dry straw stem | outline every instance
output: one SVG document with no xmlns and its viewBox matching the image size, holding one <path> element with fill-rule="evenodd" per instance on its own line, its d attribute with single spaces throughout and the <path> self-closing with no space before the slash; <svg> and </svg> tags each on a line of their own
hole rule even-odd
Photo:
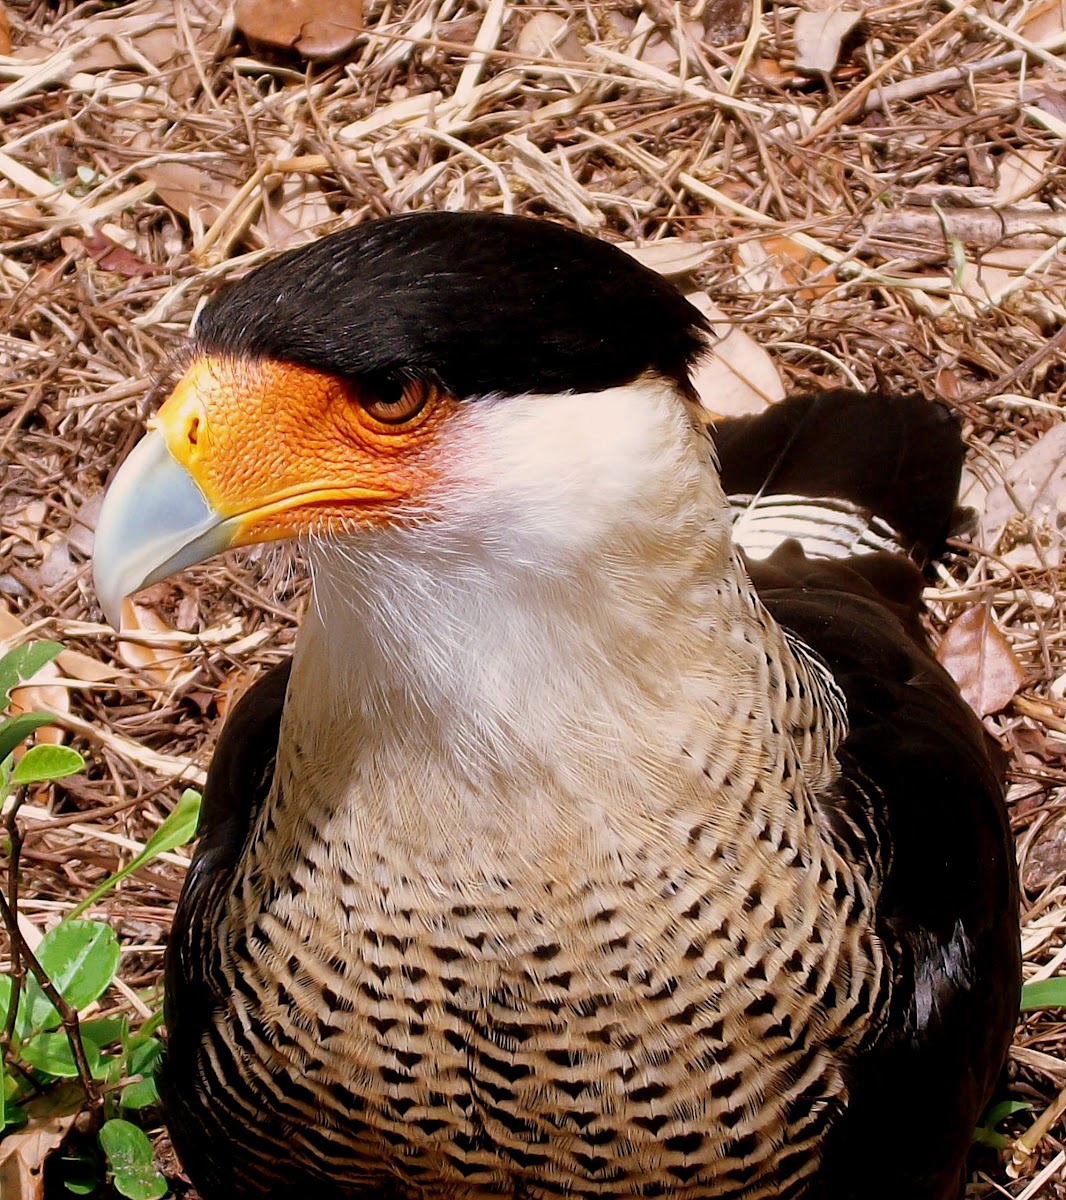
<svg viewBox="0 0 1066 1200">
<path fill-rule="evenodd" d="M 147 841 L 185 782 L 199 781 L 232 699 L 289 651 L 307 584 L 300 564 L 272 553 L 235 555 L 149 589 L 139 602 L 160 621 L 116 641 L 97 610 L 87 563 L 100 492 L 165 387 L 166 366 L 203 296 L 284 247 L 389 212 L 447 208 L 511 211 L 564 221 L 616 241 L 660 248 L 660 260 L 684 286 L 705 291 L 736 330 L 763 348 L 786 390 L 854 382 L 941 397 L 957 410 L 972 448 L 968 502 L 982 515 L 997 496 L 1020 496 L 1014 459 L 1039 449 L 1062 422 L 1066 315 L 1063 18 L 1060 0 L 900 0 L 868 6 L 829 78 L 806 78 L 794 69 L 794 8 L 751 0 L 653 0 L 631 10 L 605 0 L 367 0 L 365 34 L 345 62 L 318 64 L 265 56 L 235 35 L 223 0 L 136 0 L 118 7 L 31 0 L 9 6 L 16 54 L 0 61 L 0 458 L 0 612 L 17 618 L 18 635 L 58 636 L 70 651 L 58 665 L 72 708 L 59 724 L 90 759 L 90 770 L 27 804 L 21 911 L 40 932 Z M 941 630 L 969 606 L 985 605 L 1026 673 L 1021 695 L 987 723 L 1011 755 L 1010 797 L 1024 885 L 1023 942 L 1028 977 L 1066 968 L 1066 651 L 1061 511 L 1050 506 L 983 531 L 979 554 L 958 544 L 929 590 L 930 621 Z M 1027 1149 L 1012 1180 L 1002 1162 L 984 1160 L 971 1194 L 1066 1198 L 1057 1099 L 1065 1086 L 1062 1020 L 1053 1012 L 1026 1017 L 1012 1054 L 1012 1092 L 1034 1106 L 1009 1126 Z M 131 1015 L 160 977 L 161 947 L 184 867 L 180 853 L 153 864 L 99 905 L 123 938 L 122 984 L 104 1002 Z M 540 41 L 521 36 L 532 17 L 541 20 Z M 921 1137 L 921 1111 L 904 1116 Z"/>
</svg>

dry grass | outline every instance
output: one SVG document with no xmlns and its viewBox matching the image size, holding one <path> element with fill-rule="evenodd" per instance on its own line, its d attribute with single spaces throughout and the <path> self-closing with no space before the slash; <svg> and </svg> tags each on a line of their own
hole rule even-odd
<svg viewBox="0 0 1066 1200">
<path fill-rule="evenodd" d="M 89 535 L 104 482 L 141 432 L 157 374 L 186 329 L 200 297 L 273 251 L 354 221 L 410 209 L 473 208 L 544 214 L 614 240 L 686 239 L 708 250 L 695 276 L 728 315 L 768 349 L 787 388 L 853 382 L 942 396 L 965 418 L 979 508 L 1010 460 L 1062 421 L 1066 303 L 1066 69 L 1063 0 L 1012 0 L 975 6 L 914 0 L 868 5 L 830 78 L 802 76 L 794 67 L 795 7 L 704 0 L 689 5 L 445 0 L 369 0 L 367 30 L 346 63 L 309 67 L 297 58 L 266 58 L 235 35 L 224 5 L 139 0 L 120 6 L 34 0 L 8 6 L 18 58 L 0 59 L 0 231 L 0 638 L 24 627 L 70 646 L 48 698 L 73 741 L 92 757 L 91 771 L 27 806 L 23 916 L 38 932 L 144 841 L 175 799 L 179 778 L 198 783 L 230 696 L 289 650 L 306 586 L 298 574 L 281 580 L 252 554 L 214 563 L 140 597 L 142 636 L 120 644 L 101 621 L 88 574 Z M 972 604 L 987 604 L 1026 672 L 1025 688 L 993 725 L 1012 751 L 1011 797 L 1025 884 L 1024 941 L 1028 976 L 1048 976 L 1066 960 L 1066 654 L 1061 501 L 1039 537 L 1022 518 L 979 553 L 962 552 L 948 563 L 931 608 L 941 626 Z M 139 874 L 98 908 L 123 936 L 122 986 L 109 1005 L 131 1012 L 151 1001 L 182 869 L 179 854 Z M 1020 1134 L 1066 1089 L 1062 1020 L 1044 1014 L 1021 1025 L 1012 1062 L 1013 1091 L 1035 1107 L 1012 1126 Z M 977 1196 L 1066 1197 L 1062 1125 L 1054 1119 L 1027 1156 L 975 1178 Z M 921 1138 L 921 1090 L 899 1136 Z"/>
</svg>

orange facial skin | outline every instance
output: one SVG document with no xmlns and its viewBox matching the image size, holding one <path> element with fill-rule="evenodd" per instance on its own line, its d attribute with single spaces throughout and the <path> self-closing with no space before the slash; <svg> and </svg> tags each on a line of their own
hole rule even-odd
<svg viewBox="0 0 1066 1200">
<path fill-rule="evenodd" d="M 196 359 L 149 425 L 161 433 L 172 456 L 187 470 L 221 518 L 240 518 L 233 546 L 342 529 L 354 524 L 393 517 L 424 491 L 433 474 L 434 450 L 440 428 L 457 401 L 430 388 L 424 406 L 406 422 L 386 423 L 375 419 L 363 404 L 374 402 L 349 382 L 309 368 L 276 361 L 248 361 L 207 356 Z"/>
</svg>

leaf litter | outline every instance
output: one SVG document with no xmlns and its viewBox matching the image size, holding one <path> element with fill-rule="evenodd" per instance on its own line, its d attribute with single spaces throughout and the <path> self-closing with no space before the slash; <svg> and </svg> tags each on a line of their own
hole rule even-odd
<svg viewBox="0 0 1066 1200">
<path fill-rule="evenodd" d="M 152 839 L 186 782 L 199 781 L 232 695 L 289 653 L 308 585 L 300 565 L 269 551 L 231 555 L 139 595 L 142 617 L 118 639 L 103 622 L 90 585 L 86 532 L 107 479 L 141 433 L 157 386 L 202 297 L 279 249 L 391 211 L 480 208 L 559 219 L 635 248 L 708 307 L 721 347 L 700 382 L 710 410 L 752 411 L 792 390 L 850 384 L 920 392 L 955 408 L 970 446 L 967 502 L 978 510 L 972 539 L 957 542 L 928 594 L 931 621 L 1011 760 L 1010 801 L 1023 875 L 1023 943 L 1027 977 L 1066 969 L 1066 639 L 1063 606 L 1063 395 L 1066 388 L 1066 24 L 1062 0 L 825 2 L 793 8 L 724 0 L 622 6 L 600 0 L 376 0 L 329 7 L 354 41 L 297 45 L 323 10 L 314 0 L 292 0 L 306 20 L 280 51 L 238 31 L 229 4 L 135 0 L 118 7 L 32 0 L 0 7 L 0 308 L 0 639 L 55 638 L 65 646 L 44 686 L 66 738 L 90 757 L 90 771 L 35 794 L 24 808 L 23 918 L 40 936 Z M 979 1162 L 971 1195 L 1066 1198 L 1058 1096 L 1065 1083 L 1062 1015 L 1050 1010 L 1026 1015 L 1011 1055 L 1011 1093 L 1033 1106 L 1005 1123 L 1026 1153 Z M 85 914 L 111 923 L 124 947 L 118 983 L 99 999 L 101 1015 L 137 1014 L 159 989 L 162 949 L 187 856 L 180 848 L 126 879 Z"/>
</svg>

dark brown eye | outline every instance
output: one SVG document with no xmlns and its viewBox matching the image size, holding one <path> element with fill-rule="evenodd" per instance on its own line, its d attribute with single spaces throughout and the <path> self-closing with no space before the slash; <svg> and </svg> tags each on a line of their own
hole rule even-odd
<svg viewBox="0 0 1066 1200">
<path fill-rule="evenodd" d="M 417 416 L 438 393 L 434 385 L 426 381 L 417 379 L 400 382 L 383 382 L 379 385 L 371 384 L 361 398 L 362 407 L 377 422 L 389 425 L 402 425 Z"/>
</svg>

